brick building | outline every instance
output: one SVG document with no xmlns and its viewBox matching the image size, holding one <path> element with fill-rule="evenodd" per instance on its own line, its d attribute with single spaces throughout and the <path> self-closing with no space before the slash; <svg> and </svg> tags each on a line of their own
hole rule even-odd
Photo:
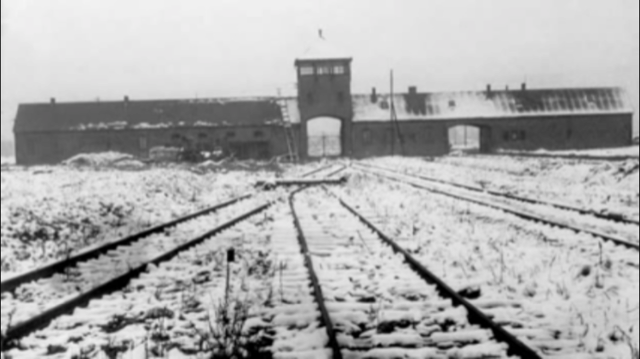
<svg viewBox="0 0 640 359">
<path fill-rule="evenodd" d="M 375 89 L 369 94 L 352 94 L 352 59 L 331 49 L 326 41 L 320 41 L 316 46 L 295 61 L 298 81 L 298 96 L 294 98 L 278 98 L 274 97 L 225 99 L 147 101 L 133 101 L 127 98 L 116 102 L 59 103 L 54 100 L 40 104 L 23 104 L 19 108 L 14 129 L 17 163 L 27 165 L 56 163 L 80 153 L 115 151 L 147 157 L 151 148 L 159 146 L 181 147 L 190 144 L 204 151 L 221 148 L 241 158 L 267 159 L 288 154 L 290 147 L 296 149 L 301 158 L 320 156 L 346 156 L 356 158 L 397 154 L 412 156 L 434 156 L 447 154 L 451 149 L 450 130 L 460 126 L 469 126 L 477 129 L 480 152 L 490 152 L 498 150 L 575 149 L 618 147 L 631 145 L 633 110 L 625 90 L 617 88 L 569 89 L 526 89 L 495 91 L 489 87 L 482 91 L 423 93 L 413 86 L 405 93 L 391 95 L 378 93 Z M 310 133 L 313 127 L 322 128 L 325 123 L 332 124 L 332 132 Z M 395 109 L 397 121 L 391 121 L 391 108 Z"/>
</svg>

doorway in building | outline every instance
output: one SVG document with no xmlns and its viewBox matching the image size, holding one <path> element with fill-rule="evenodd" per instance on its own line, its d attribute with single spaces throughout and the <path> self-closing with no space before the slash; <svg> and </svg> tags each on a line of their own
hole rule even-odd
<svg viewBox="0 0 640 359">
<path fill-rule="evenodd" d="M 452 152 L 477 153 L 486 153 L 491 151 L 491 135 L 490 128 L 479 126 L 461 125 L 449 128 L 449 144 Z"/>
<path fill-rule="evenodd" d="M 342 146 L 342 122 L 340 119 L 329 117 L 318 117 L 307 122 L 308 156 L 316 158 L 327 157 L 336 157 L 341 156 L 343 151 Z"/>
</svg>

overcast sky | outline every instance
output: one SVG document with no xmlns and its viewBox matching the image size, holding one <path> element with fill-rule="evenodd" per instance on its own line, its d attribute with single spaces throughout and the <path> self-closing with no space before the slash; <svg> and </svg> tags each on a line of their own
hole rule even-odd
<svg viewBox="0 0 640 359">
<path fill-rule="evenodd" d="M 354 92 L 368 92 L 374 85 L 384 92 L 388 87 L 388 72 L 395 68 L 398 88 L 414 85 L 425 91 L 482 89 L 490 82 L 495 88 L 516 87 L 525 79 L 531 87 L 622 86 L 628 88 L 638 109 L 639 75 L 639 0 L 194 0 L 2 0 L 2 135 L 5 139 L 10 131 L 16 104 L 22 102 L 43 102 L 54 96 L 60 101 L 121 99 L 126 94 L 134 99 L 212 97 L 277 94 L 277 88 L 291 95 L 295 88 L 294 59 L 316 40 L 318 28 L 323 28 L 327 40 L 354 57 Z"/>
</svg>

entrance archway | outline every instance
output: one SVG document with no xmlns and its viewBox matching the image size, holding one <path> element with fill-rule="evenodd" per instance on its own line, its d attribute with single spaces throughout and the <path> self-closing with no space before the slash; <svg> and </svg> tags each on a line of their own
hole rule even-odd
<svg viewBox="0 0 640 359">
<path fill-rule="evenodd" d="M 450 147 L 451 151 L 471 153 L 486 153 L 491 151 L 491 131 L 488 127 L 468 125 L 460 125 L 449 128 L 448 134 Z"/>
<path fill-rule="evenodd" d="M 341 156 L 343 152 L 342 145 L 342 122 L 340 119 L 329 117 L 318 117 L 307 122 L 307 134 L 308 144 L 307 153 L 309 157 L 319 158 L 320 157 L 336 157 Z"/>
</svg>

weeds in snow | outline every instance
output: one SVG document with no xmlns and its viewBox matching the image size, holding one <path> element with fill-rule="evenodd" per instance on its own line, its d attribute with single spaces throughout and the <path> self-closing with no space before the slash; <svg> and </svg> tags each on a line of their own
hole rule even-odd
<svg viewBox="0 0 640 359">
<path fill-rule="evenodd" d="M 621 335 L 623 340 L 628 346 L 631 352 L 631 358 L 634 359 L 640 359 L 640 348 L 637 341 L 634 341 L 633 336 L 632 338 L 633 332 L 633 328 L 630 329 L 628 333 L 623 330 L 618 326 L 617 325 L 616 329 L 620 335 Z M 636 335 L 638 334 L 637 332 Z M 636 338 L 637 340 L 637 335 Z"/>
<path fill-rule="evenodd" d="M 368 318 L 368 322 L 377 329 L 381 322 L 381 314 L 383 307 L 382 301 L 378 301 L 378 302 L 377 306 L 372 304 L 368 310 L 367 309 L 366 314 Z"/>
<path fill-rule="evenodd" d="M 245 326 L 249 317 L 250 305 L 248 301 L 244 301 L 237 299 L 227 302 L 221 302 L 215 307 L 214 318 L 212 323 L 210 314 L 209 327 L 209 332 L 203 335 L 202 340 L 206 343 L 211 354 L 211 359 L 237 359 L 262 358 L 266 354 L 261 352 L 262 345 L 259 336 L 245 330 Z"/>
</svg>

